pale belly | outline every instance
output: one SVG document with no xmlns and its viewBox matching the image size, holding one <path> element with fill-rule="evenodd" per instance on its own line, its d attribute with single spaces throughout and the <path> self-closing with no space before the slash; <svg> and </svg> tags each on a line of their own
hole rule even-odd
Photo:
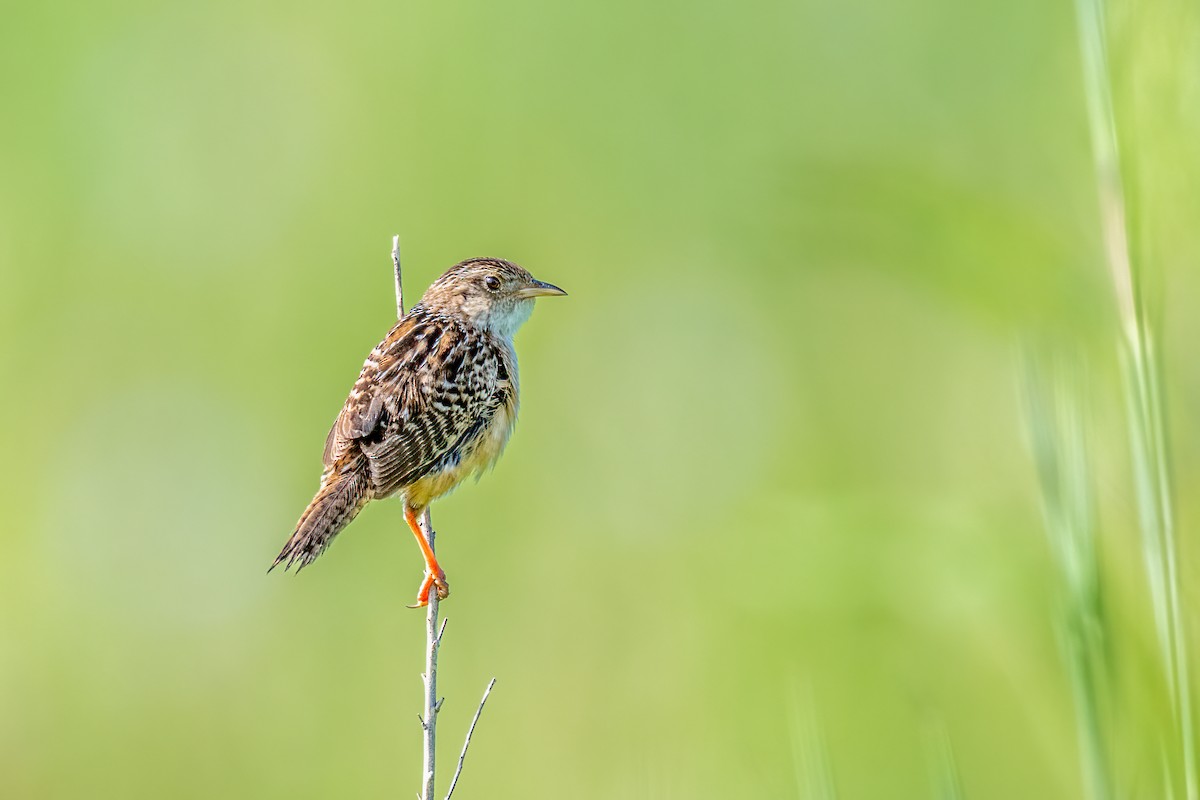
<svg viewBox="0 0 1200 800">
<path fill-rule="evenodd" d="M 501 454 L 512 432 L 516 417 L 516 405 L 506 405 L 497 410 L 490 425 L 480 436 L 477 443 L 457 465 L 420 479 L 404 490 L 405 503 L 415 508 L 424 508 L 434 500 L 448 493 L 469 476 L 482 473 L 494 465 Z"/>
</svg>

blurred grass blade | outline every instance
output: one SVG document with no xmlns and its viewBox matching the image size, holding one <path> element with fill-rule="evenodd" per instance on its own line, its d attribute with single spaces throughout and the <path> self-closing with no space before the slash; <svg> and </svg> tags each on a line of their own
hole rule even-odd
<svg viewBox="0 0 1200 800">
<path fill-rule="evenodd" d="M 1121 165 L 1108 68 L 1104 9 L 1101 0 L 1076 0 L 1079 37 L 1106 256 L 1114 287 L 1121 330 L 1120 343 L 1122 374 L 1128 407 L 1130 444 L 1138 506 L 1143 556 L 1147 573 L 1163 670 L 1170 695 L 1178 741 L 1176 747 L 1188 800 L 1200 799 L 1189 678 L 1187 645 L 1182 626 L 1177 554 L 1164 424 L 1160 371 L 1140 287 L 1139 274 L 1130 252 L 1125 198 L 1120 175 Z"/>
<path fill-rule="evenodd" d="M 1043 502 L 1048 539 L 1057 564 L 1059 580 L 1059 612 L 1056 626 L 1072 689 L 1086 797 L 1101 800 L 1111 797 L 1106 706 L 1109 702 L 1108 655 L 1094 520 L 1093 474 L 1086 445 L 1085 418 L 1079 398 L 1086 396 L 1081 378 L 1060 360 L 1040 368 L 1031 362 L 1027 374 L 1027 417 Z"/>
<path fill-rule="evenodd" d="M 966 796 L 962 786 L 961 777 L 951 741 L 944 725 L 938 724 L 928 738 L 931 766 L 935 787 L 935 797 L 939 800 L 965 800 Z"/>
<path fill-rule="evenodd" d="M 1102 0 L 1076 0 L 1076 7 L 1090 135 L 1095 163 L 1105 250 L 1123 325 L 1134 316 L 1134 286 L 1128 246 L 1125 202 L 1120 170 L 1120 159 L 1108 72 L 1104 14 Z"/>
<path fill-rule="evenodd" d="M 806 707 L 802 709 L 797 690 L 793 687 L 790 696 L 789 728 L 792 740 L 793 758 L 798 794 L 801 800 L 836 800 L 837 796 L 828 749 L 818 717 L 815 702 L 810 697 Z"/>
<path fill-rule="evenodd" d="M 1161 663 L 1169 693 L 1178 742 L 1176 748 L 1184 775 L 1185 798 L 1196 800 L 1200 795 L 1195 747 L 1187 647 L 1182 620 L 1175 534 L 1158 376 L 1150 334 L 1140 314 L 1137 322 L 1139 335 L 1122 350 L 1122 376 L 1126 393 L 1131 454 L 1143 555 L 1154 613 Z"/>
</svg>

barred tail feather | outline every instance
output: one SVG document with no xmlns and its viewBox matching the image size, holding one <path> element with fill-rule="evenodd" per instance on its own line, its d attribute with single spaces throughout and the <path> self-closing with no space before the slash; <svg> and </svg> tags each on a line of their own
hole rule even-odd
<svg viewBox="0 0 1200 800">
<path fill-rule="evenodd" d="M 298 521 L 296 529 L 268 571 L 284 563 L 286 570 L 297 564 L 299 570 L 311 563 L 326 549 L 336 534 L 350 523 L 369 500 L 369 475 L 364 464 L 353 463 L 330 471 L 321 487 Z"/>
</svg>

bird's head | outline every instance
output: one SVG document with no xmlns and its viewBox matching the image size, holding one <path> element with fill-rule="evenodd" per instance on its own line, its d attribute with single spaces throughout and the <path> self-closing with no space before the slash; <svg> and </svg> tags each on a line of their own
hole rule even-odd
<svg viewBox="0 0 1200 800">
<path fill-rule="evenodd" d="M 514 263 L 495 258 L 474 258 L 460 263 L 451 268 L 433 283 L 422 298 L 422 305 L 432 311 L 453 314 L 464 318 L 469 323 L 505 339 L 511 339 L 519 327 L 532 314 L 534 299 L 540 296 L 566 295 L 565 291 L 553 285 L 534 279 L 530 273 Z"/>
</svg>

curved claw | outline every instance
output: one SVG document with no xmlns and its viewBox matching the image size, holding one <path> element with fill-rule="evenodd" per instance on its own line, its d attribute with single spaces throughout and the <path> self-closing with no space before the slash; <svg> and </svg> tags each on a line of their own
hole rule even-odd
<svg viewBox="0 0 1200 800">
<path fill-rule="evenodd" d="M 420 608 L 428 606 L 430 590 L 436 587 L 438 600 L 444 600 L 449 596 L 450 590 L 444 571 L 439 568 L 436 575 L 430 572 L 426 572 L 418 592 L 416 603 L 406 606 L 410 608 Z"/>
</svg>

